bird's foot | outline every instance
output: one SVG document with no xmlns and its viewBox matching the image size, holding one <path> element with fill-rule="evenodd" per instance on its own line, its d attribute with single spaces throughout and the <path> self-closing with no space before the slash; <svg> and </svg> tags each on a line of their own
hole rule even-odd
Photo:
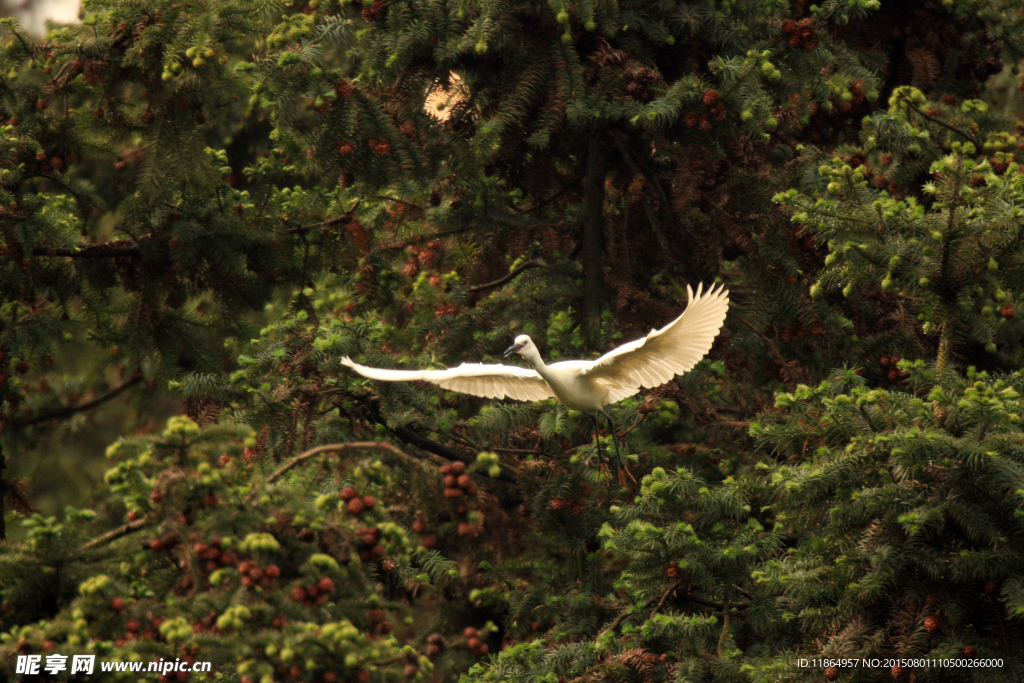
<svg viewBox="0 0 1024 683">
<path fill-rule="evenodd" d="M 620 484 L 625 488 L 632 488 L 627 484 L 625 476 L 628 476 L 629 480 L 635 485 L 639 484 L 633 476 L 625 463 L 620 463 L 620 466 L 618 470 L 618 477 Z"/>
</svg>

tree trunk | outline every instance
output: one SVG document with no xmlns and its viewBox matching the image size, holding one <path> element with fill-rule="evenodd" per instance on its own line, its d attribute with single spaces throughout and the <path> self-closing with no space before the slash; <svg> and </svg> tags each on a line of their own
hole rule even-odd
<svg viewBox="0 0 1024 683">
<path fill-rule="evenodd" d="M 606 149 L 607 142 L 600 134 L 594 134 L 588 148 L 586 173 L 584 179 L 584 201 L 582 213 L 584 290 L 583 295 L 583 312 L 581 326 L 585 344 L 590 348 L 595 348 L 599 339 L 601 309 L 603 289 L 603 252 L 604 230 L 603 208 L 608 161 Z"/>
<path fill-rule="evenodd" d="M 950 352 L 951 338 L 951 332 L 948 320 L 941 324 L 940 338 L 936 363 L 936 368 L 940 371 L 945 370 L 948 366 Z"/>
<path fill-rule="evenodd" d="M 0 444 L 0 542 L 6 540 L 6 527 L 5 523 L 6 505 L 6 480 L 4 477 L 4 471 L 6 468 L 6 461 L 3 451 L 2 444 Z"/>
</svg>

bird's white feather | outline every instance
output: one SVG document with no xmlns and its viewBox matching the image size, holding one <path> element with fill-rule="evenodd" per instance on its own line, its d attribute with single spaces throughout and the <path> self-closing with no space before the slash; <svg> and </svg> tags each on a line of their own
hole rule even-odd
<svg viewBox="0 0 1024 683">
<path fill-rule="evenodd" d="M 695 295 L 688 284 L 687 289 L 689 301 L 687 308 L 679 317 L 659 330 L 652 330 L 647 336 L 622 345 L 594 361 L 581 373 L 588 377 L 615 385 L 608 397 L 612 403 L 635 393 L 642 387 L 656 387 L 692 369 L 709 351 L 724 322 L 729 304 L 728 292 L 722 287 L 709 289 L 702 297 L 702 284 Z"/>
<path fill-rule="evenodd" d="M 678 318 L 659 330 L 652 330 L 646 337 L 624 344 L 592 362 L 576 360 L 545 364 L 535 344 L 525 335 L 518 336 L 514 347 L 508 351 L 522 355 L 535 369 L 495 364 L 467 364 L 444 370 L 409 371 L 373 368 L 357 364 L 346 357 L 341 361 L 363 376 L 381 381 L 428 381 L 446 389 L 488 398 L 511 398 L 524 401 L 542 400 L 553 396 L 568 407 L 578 410 L 593 410 L 635 394 L 643 387 L 656 387 L 693 368 L 707 353 L 724 322 L 729 304 L 728 292 L 722 287 L 712 288 L 705 293 L 701 284 L 695 294 L 687 285 L 688 307 Z"/>
<path fill-rule="evenodd" d="M 555 396 L 546 381 L 534 370 L 498 364 L 463 364 L 458 367 L 442 370 L 407 371 L 368 367 L 354 362 L 347 356 L 340 361 L 363 376 L 380 381 L 427 381 L 448 390 L 489 398 L 503 398 L 507 396 L 516 400 L 529 401 L 543 400 Z"/>
</svg>

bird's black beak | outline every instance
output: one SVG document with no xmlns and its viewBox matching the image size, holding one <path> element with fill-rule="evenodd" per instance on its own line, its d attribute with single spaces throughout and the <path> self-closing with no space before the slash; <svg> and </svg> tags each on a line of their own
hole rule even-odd
<svg viewBox="0 0 1024 683">
<path fill-rule="evenodd" d="M 503 355 L 507 357 L 516 352 L 525 346 L 525 343 L 517 343 L 519 344 L 514 344 L 507 349 L 505 351 Z"/>
</svg>

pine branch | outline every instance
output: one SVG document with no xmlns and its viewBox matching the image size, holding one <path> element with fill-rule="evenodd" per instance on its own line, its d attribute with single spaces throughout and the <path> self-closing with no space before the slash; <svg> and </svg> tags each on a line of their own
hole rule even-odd
<svg viewBox="0 0 1024 683">
<path fill-rule="evenodd" d="M 468 465 L 475 462 L 475 458 L 461 453 L 444 445 L 424 437 L 406 426 L 399 426 L 392 428 L 384 426 L 398 438 L 407 443 L 414 445 L 431 454 L 449 461 L 459 461 Z"/>
<path fill-rule="evenodd" d="M 609 162 L 605 140 L 598 134 L 592 132 L 586 158 L 586 171 L 583 183 L 583 203 L 580 209 L 580 228 L 582 233 L 583 271 L 583 313 L 580 321 L 585 344 L 589 348 L 596 347 L 600 329 L 600 319 L 604 288 L 603 268 L 604 264 L 604 220 L 603 207 L 606 194 L 605 184 L 609 168 Z"/>
<path fill-rule="evenodd" d="M 607 627 L 598 634 L 599 637 L 618 628 L 631 613 L 626 609 Z M 681 586 L 681 581 L 677 581 L 672 584 L 668 588 L 657 602 L 657 606 L 655 612 L 661 607 L 667 598 Z M 655 604 L 656 598 L 651 598 L 645 604 L 645 608 Z"/>
<path fill-rule="evenodd" d="M 522 213 L 530 213 L 539 210 L 562 195 L 570 189 L 577 186 L 581 181 L 581 179 L 577 177 L 552 195 L 533 206 L 528 208 L 520 208 L 513 206 L 512 208 L 516 211 Z"/>
<path fill-rule="evenodd" d="M 132 378 L 118 387 L 95 399 L 79 406 L 69 406 L 25 420 L 13 423 L 12 427 L 22 428 L 57 419 L 64 419 L 77 413 L 89 410 L 115 398 L 128 389 L 142 381 L 143 377 L 141 372 L 136 372 Z"/>
<path fill-rule="evenodd" d="M 415 204 L 393 197 L 385 195 L 376 195 L 376 198 L 397 203 L 398 203 L 421 212 L 425 209 Z"/>
<path fill-rule="evenodd" d="M 473 293 L 501 286 L 517 277 L 528 269 L 542 267 L 546 267 L 548 263 L 542 258 L 528 260 L 505 276 L 495 281 L 479 285 L 471 286 L 468 291 Z"/>
<path fill-rule="evenodd" d="M 74 248 L 34 247 L 32 251 L 32 256 L 83 258 L 107 258 L 138 257 L 141 252 L 139 245 L 129 240 L 117 240 L 81 248 Z"/>
<path fill-rule="evenodd" d="M 421 435 L 406 425 L 390 427 L 380 413 L 378 399 L 361 399 L 357 396 L 361 408 L 358 412 L 363 419 L 382 426 L 398 439 L 415 446 L 427 452 L 436 463 L 443 465 L 451 461 L 457 461 L 470 465 L 476 462 L 475 456 L 465 455 L 449 447 L 427 438 Z M 515 483 L 516 479 L 506 468 L 502 468 L 501 475 L 492 480 L 508 483 Z M 345 413 L 339 404 L 339 413 Z"/>
<path fill-rule="evenodd" d="M 730 628 L 730 592 L 731 584 L 726 584 L 724 591 L 723 602 L 724 603 L 722 608 L 723 614 L 722 630 L 717 645 L 717 653 L 719 657 L 725 657 L 725 648 Z"/>
<path fill-rule="evenodd" d="M 265 482 L 269 484 L 278 479 L 295 466 L 311 458 L 326 452 L 332 452 L 361 449 L 374 449 L 387 451 L 408 459 L 415 460 L 407 454 L 391 444 L 384 442 L 350 442 L 336 444 L 324 445 L 312 448 L 296 456 L 285 463 L 272 473 Z"/>
<path fill-rule="evenodd" d="M 7 468 L 6 457 L 4 453 L 2 443 L 0 443 L 0 542 L 6 541 L 7 537 L 6 528 L 6 504 L 8 484 L 4 476 L 4 472 Z"/>
<path fill-rule="evenodd" d="M 805 374 L 803 370 L 799 365 L 797 361 L 787 361 L 768 336 L 756 328 L 733 310 L 730 315 L 745 325 L 761 338 L 768 345 L 770 350 L 775 357 L 776 362 L 786 370 L 793 374 L 792 380 L 786 384 L 795 384 L 797 379 L 802 378 Z"/>
<path fill-rule="evenodd" d="M 929 115 L 913 104 L 905 94 L 901 93 L 900 98 L 907 106 L 924 118 L 934 123 L 943 127 L 973 143 L 979 151 L 983 146 L 971 135 L 947 123 Z"/>
<path fill-rule="evenodd" d="M 142 529 L 146 526 L 148 518 L 145 517 L 135 520 L 95 538 L 79 547 L 79 552 L 84 552 L 113 541 Z"/>
<path fill-rule="evenodd" d="M 317 229 L 321 229 L 334 226 L 347 221 L 351 220 L 362 199 L 358 197 L 352 207 L 341 215 L 334 218 L 309 225 L 289 228 L 286 232 L 290 234 L 305 233 Z"/>
<path fill-rule="evenodd" d="M 660 600 L 650 614 L 649 619 L 653 618 L 658 612 L 670 595 L 681 586 L 681 581 L 676 581 L 662 596 Z"/>
<path fill-rule="evenodd" d="M 643 196 L 642 202 L 648 221 L 665 255 L 670 256 L 675 253 L 670 247 L 667 237 L 661 227 L 648 200 Z M 620 136 L 616 135 L 613 138 L 618 149 L 630 168 L 633 176 L 643 178 L 652 183 L 652 181 L 632 156 Z M 663 203 L 667 206 L 667 198 L 656 177 L 653 181 L 657 188 Z"/>
<path fill-rule="evenodd" d="M 441 465 L 453 460 L 462 462 L 468 465 L 474 463 L 476 458 L 461 453 L 449 447 L 426 438 L 422 436 L 407 426 L 390 427 L 380 413 L 378 401 L 372 398 L 368 399 L 356 397 L 360 402 L 360 407 L 364 409 L 359 411 L 362 417 L 368 421 L 382 426 L 400 440 L 416 446 L 434 456 L 438 456 L 444 460 L 439 461 L 432 457 Z M 337 409 L 342 412 L 340 404 Z"/>
<path fill-rule="evenodd" d="M 462 234 L 470 232 L 471 228 L 466 227 L 429 234 L 415 236 L 403 241 L 384 245 L 377 248 L 374 253 L 385 251 L 398 251 L 403 250 L 408 247 L 425 241 L 429 241 Z"/>
</svg>

